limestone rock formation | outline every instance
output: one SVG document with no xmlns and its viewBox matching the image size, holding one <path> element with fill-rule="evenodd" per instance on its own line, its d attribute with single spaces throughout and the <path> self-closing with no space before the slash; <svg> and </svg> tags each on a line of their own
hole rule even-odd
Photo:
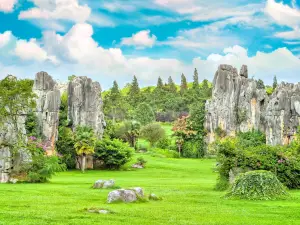
<svg viewBox="0 0 300 225">
<path fill-rule="evenodd" d="M 115 183 L 115 181 L 111 179 L 112 180 L 97 180 L 94 184 L 93 188 L 96 189 L 105 189 L 114 187 Z"/>
<path fill-rule="evenodd" d="M 101 88 L 99 82 L 93 82 L 90 78 L 84 77 L 76 77 L 69 83 L 68 90 L 68 117 L 71 122 L 74 130 L 78 126 L 88 126 L 92 127 L 97 136 L 101 138 L 104 130 L 105 125 L 104 116 L 102 109 L 103 104 L 101 96 Z"/>
<path fill-rule="evenodd" d="M 56 86 L 56 82 L 52 78 L 52 77 L 45 72 L 38 72 L 35 78 L 33 90 L 36 94 L 38 96 L 36 102 L 36 113 L 38 120 L 39 131 L 42 136 L 43 141 L 46 143 L 47 149 L 48 154 L 53 154 L 55 147 L 55 142 L 58 136 L 59 115 L 60 101 L 60 91 Z"/>
<path fill-rule="evenodd" d="M 213 82 L 213 86 L 214 86 L 211 100 L 207 101 L 206 106 L 206 122 L 205 126 L 208 131 L 208 142 L 213 142 L 215 138 L 215 131 L 219 128 L 225 131 L 227 135 L 234 136 L 238 130 L 244 132 L 254 129 L 259 129 L 263 130 L 264 128 L 261 123 L 261 118 L 263 118 L 266 105 L 267 97 L 265 90 L 257 89 L 256 81 L 252 79 L 248 79 L 248 71 L 247 66 L 244 65 L 241 70 L 240 74 L 238 74 L 237 69 L 227 65 L 220 65 L 215 75 Z"/>
<path fill-rule="evenodd" d="M 259 89 L 255 80 L 248 78 L 248 70 L 247 66 L 242 66 L 239 75 L 236 69 L 228 65 L 220 65 L 213 81 L 213 90 L 212 99 L 206 102 L 206 119 L 205 126 L 208 131 L 207 142 L 210 143 L 215 140 L 216 130 L 219 128 L 224 131 L 227 136 L 234 136 L 238 131 L 245 132 L 255 129 L 266 133 L 266 143 L 272 145 L 280 145 L 289 144 L 293 139 L 297 131 L 297 128 L 300 124 L 300 83 L 296 84 L 291 84 L 283 83 L 278 86 L 271 96 L 267 96 L 265 89 Z"/>
<path fill-rule="evenodd" d="M 267 144 L 274 145 L 282 145 L 289 144 L 293 139 L 297 131 L 299 125 L 300 119 L 300 83 L 294 84 L 281 83 L 276 89 L 270 97 L 270 100 L 267 107 L 265 120 L 266 124 L 266 128 Z"/>
</svg>

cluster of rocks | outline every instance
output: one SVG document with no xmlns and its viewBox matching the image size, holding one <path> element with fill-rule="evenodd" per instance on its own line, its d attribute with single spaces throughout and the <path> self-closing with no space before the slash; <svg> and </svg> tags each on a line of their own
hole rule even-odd
<svg viewBox="0 0 300 225">
<path fill-rule="evenodd" d="M 216 136 L 216 130 L 220 128 L 228 136 L 234 136 L 238 132 L 245 132 L 253 130 L 259 130 L 267 134 L 266 143 L 272 145 L 279 145 L 289 144 L 295 136 L 300 119 L 300 84 L 290 84 L 282 83 L 276 88 L 271 96 L 268 96 L 265 90 L 259 88 L 256 81 L 248 78 L 248 68 L 244 65 L 238 74 L 237 69 L 229 65 L 220 65 L 215 75 L 213 82 L 213 88 L 212 99 L 206 102 L 206 119 L 205 126 L 208 132 L 207 138 L 207 142 L 210 143 L 214 141 Z"/>
<path fill-rule="evenodd" d="M 38 124 L 38 131 L 42 138 L 43 144 L 48 155 L 55 154 L 55 143 L 58 137 L 59 116 L 59 112 L 61 105 L 61 96 L 65 90 L 67 91 L 68 97 L 68 118 L 72 123 L 73 129 L 75 130 L 77 126 L 89 126 L 93 128 L 96 135 L 100 138 L 102 137 L 105 125 L 104 115 L 102 110 L 103 104 L 101 96 L 101 88 L 99 82 L 93 82 L 90 78 L 84 77 L 76 77 L 67 84 L 61 84 L 54 81 L 52 77 L 45 72 L 40 72 L 36 74 L 33 87 L 33 90 L 37 96 L 36 101 L 36 113 Z M 16 132 L 9 120 L 8 120 L 0 131 L 0 182 L 4 183 L 8 182 L 10 178 L 9 175 L 13 166 L 9 146 L 13 145 L 16 141 Z M 24 114 L 19 117 L 18 125 L 19 129 L 24 137 L 24 142 L 27 142 L 25 125 L 26 113 L 25 111 Z M 23 162 L 31 158 L 20 148 L 20 161 Z M 93 168 L 93 160 L 88 160 L 87 168 Z"/>
<path fill-rule="evenodd" d="M 94 183 L 93 188 L 96 189 L 102 189 L 113 188 L 115 184 L 115 181 L 111 179 L 112 180 L 98 180 Z"/>
</svg>

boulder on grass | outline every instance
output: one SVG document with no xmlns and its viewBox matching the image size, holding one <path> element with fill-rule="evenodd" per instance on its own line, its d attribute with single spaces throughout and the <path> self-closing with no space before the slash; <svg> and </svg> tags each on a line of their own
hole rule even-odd
<svg viewBox="0 0 300 225">
<path fill-rule="evenodd" d="M 108 196 L 107 202 L 109 203 L 118 202 L 127 202 L 127 203 L 139 201 L 137 200 L 144 198 L 144 193 L 142 188 L 138 187 L 130 189 L 121 189 L 115 190 L 109 193 Z"/>
<path fill-rule="evenodd" d="M 96 189 L 105 189 L 114 187 L 115 183 L 115 181 L 111 179 L 112 180 L 97 180 L 94 184 L 93 188 Z"/>
</svg>

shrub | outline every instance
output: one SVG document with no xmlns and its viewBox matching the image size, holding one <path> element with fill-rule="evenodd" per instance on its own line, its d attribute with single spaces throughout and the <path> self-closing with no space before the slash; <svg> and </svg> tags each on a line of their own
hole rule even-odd
<svg viewBox="0 0 300 225">
<path fill-rule="evenodd" d="M 95 151 L 94 155 L 95 159 L 97 159 L 103 161 L 105 168 L 110 169 L 119 169 L 121 166 L 130 161 L 133 154 L 133 148 L 129 147 L 129 145 L 117 139 L 112 140 L 108 139 L 104 139 L 96 142 L 95 147 Z"/>
<path fill-rule="evenodd" d="M 229 173 L 232 168 L 237 167 L 244 169 L 257 170 L 265 170 L 273 172 L 283 184 L 289 188 L 300 188 L 300 160 L 298 156 L 291 150 L 286 146 L 273 146 L 261 145 L 252 147 L 243 148 L 243 146 L 239 145 L 239 140 L 235 138 L 225 138 L 224 140 L 218 141 L 215 145 L 217 149 L 218 155 L 217 160 L 219 163 L 218 169 L 220 176 L 228 180 L 229 176 Z"/>
<path fill-rule="evenodd" d="M 156 123 L 152 124 L 149 124 L 143 127 L 141 131 L 141 134 L 144 139 L 150 142 L 151 146 L 153 147 L 156 142 L 157 144 L 157 142 L 165 137 L 165 131 L 161 126 L 160 124 Z"/>
<path fill-rule="evenodd" d="M 54 156 L 48 156 L 41 154 L 37 154 L 32 156 L 32 161 L 24 166 L 23 169 L 23 173 L 24 171 L 27 175 L 27 181 L 31 183 L 42 183 L 46 182 L 57 172 L 64 171 L 65 169 L 65 165 L 60 163 L 60 161 L 58 157 Z"/>
<path fill-rule="evenodd" d="M 244 148 L 250 147 L 254 147 L 258 146 L 263 145 L 266 143 L 266 138 L 265 134 L 259 131 L 253 131 L 255 130 L 247 132 L 244 133 L 240 132 L 237 137 L 238 137 L 238 145 Z"/>
<path fill-rule="evenodd" d="M 142 165 L 140 166 L 145 166 L 147 162 L 143 157 L 138 157 L 137 160 L 137 164 Z"/>
<path fill-rule="evenodd" d="M 183 147 L 183 157 L 188 158 L 199 158 L 203 155 L 202 148 L 202 147 L 199 142 L 193 140 L 189 140 L 189 141 L 184 142 Z"/>
<path fill-rule="evenodd" d="M 158 148 L 165 149 L 169 149 L 170 145 L 171 147 L 172 142 L 170 138 L 166 137 L 161 139 L 157 142 L 156 147 Z"/>
<path fill-rule="evenodd" d="M 288 195 L 286 189 L 273 173 L 266 171 L 260 170 L 262 171 L 252 171 L 244 173 L 239 175 L 235 181 L 230 192 L 225 197 L 232 198 L 244 199 L 253 200 L 272 200 L 287 197 Z"/>
<path fill-rule="evenodd" d="M 76 152 L 74 146 L 75 142 L 73 133 L 71 129 L 66 127 L 60 126 L 59 128 L 58 139 L 56 143 L 56 147 L 57 151 L 61 156 L 62 162 L 65 163 L 68 169 L 74 169 L 76 166 Z"/>
<path fill-rule="evenodd" d="M 168 158 L 179 158 L 179 156 L 178 152 L 172 150 L 164 149 L 156 148 L 152 148 L 150 152 L 151 155 L 155 157 Z"/>
</svg>

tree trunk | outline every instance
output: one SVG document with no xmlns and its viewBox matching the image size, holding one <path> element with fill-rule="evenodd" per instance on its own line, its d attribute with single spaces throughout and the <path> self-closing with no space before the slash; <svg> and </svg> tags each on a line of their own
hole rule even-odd
<svg viewBox="0 0 300 225">
<path fill-rule="evenodd" d="M 181 145 L 178 145 L 179 159 L 181 156 Z"/>
<path fill-rule="evenodd" d="M 86 156 L 84 153 L 82 156 L 81 170 L 84 174 L 85 171 L 86 163 Z"/>
</svg>

